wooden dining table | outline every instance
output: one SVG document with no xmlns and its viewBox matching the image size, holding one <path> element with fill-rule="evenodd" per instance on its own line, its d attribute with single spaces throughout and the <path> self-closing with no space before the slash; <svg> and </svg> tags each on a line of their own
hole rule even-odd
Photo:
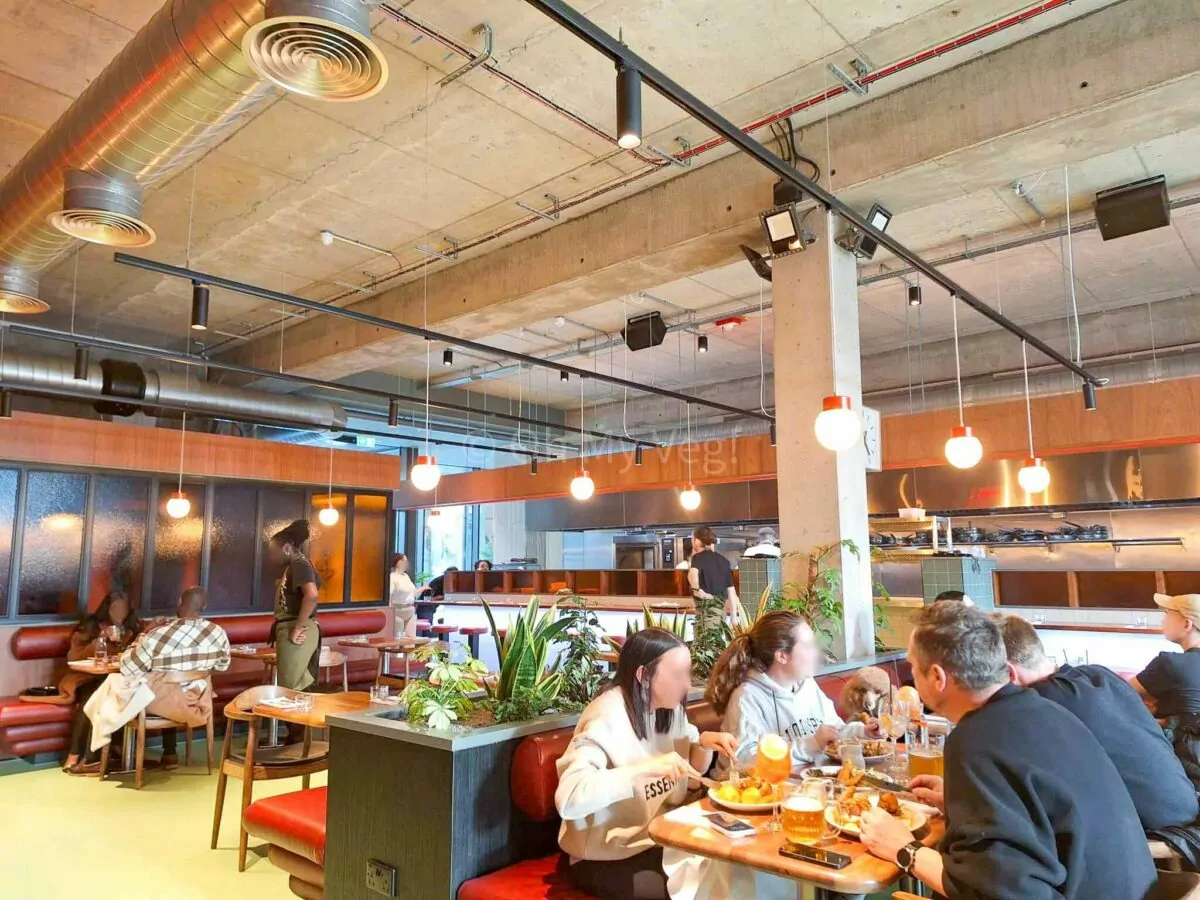
<svg viewBox="0 0 1200 900">
<path fill-rule="evenodd" d="M 903 875 L 897 865 L 872 856 L 860 842 L 852 838 L 840 837 L 821 844 L 820 848 L 850 856 L 852 861 L 846 868 L 835 869 L 782 856 L 779 851 L 785 842 L 783 832 L 766 830 L 771 814 L 753 815 L 726 812 L 706 798 L 689 805 L 702 813 L 725 812 L 756 826 L 757 832 L 753 837 L 732 839 L 697 821 L 684 821 L 669 812 L 654 819 L 649 826 L 650 837 L 661 846 L 731 863 L 798 882 L 809 890 L 805 895 L 823 899 L 832 894 L 868 894 L 887 889 Z M 944 833 L 944 820 L 939 816 L 930 820 L 922 840 L 927 846 L 936 843 Z"/>
<path fill-rule="evenodd" d="M 411 670 L 410 658 L 412 651 L 421 646 L 431 643 L 433 639 L 426 637 L 408 637 L 404 638 L 351 638 L 340 640 L 337 645 L 345 648 L 368 649 L 375 650 L 379 655 L 377 679 L 388 673 L 386 663 L 390 654 L 403 656 L 405 671 L 405 684 L 410 680 Z"/>
<path fill-rule="evenodd" d="M 257 716 L 298 725 L 308 728 L 324 728 L 326 716 L 360 711 L 371 705 L 370 694 L 362 691 L 346 691 L 330 693 L 311 693 L 304 695 L 312 700 L 311 708 L 301 709 L 294 707 L 279 707 L 261 703 L 254 706 L 252 712 Z"/>
<path fill-rule="evenodd" d="M 71 670 L 100 677 L 120 671 L 119 657 L 110 657 L 103 661 L 98 661 L 94 658 L 90 658 L 68 662 L 68 666 Z"/>
</svg>

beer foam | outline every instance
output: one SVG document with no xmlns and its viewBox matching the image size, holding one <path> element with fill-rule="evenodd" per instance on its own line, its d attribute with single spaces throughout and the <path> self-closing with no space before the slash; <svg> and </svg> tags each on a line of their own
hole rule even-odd
<svg viewBox="0 0 1200 900">
<path fill-rule="evenodd" d="M 796 812 L 822 812 L 824 808 L 824 804 L 817 799 L 805 796 L 795 796 L 789 798 L 782 804 L 782 808 Z"/>
</svg>

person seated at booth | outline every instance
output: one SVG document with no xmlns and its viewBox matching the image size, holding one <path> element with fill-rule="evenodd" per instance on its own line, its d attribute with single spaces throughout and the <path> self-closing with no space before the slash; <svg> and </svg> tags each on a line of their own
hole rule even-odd
<svg viewBox="0 0 1200 900">
<path fill-rule="evenodd" d="M 492 571 L 493 566 L 491 561 L 484 559 L 480 559 L 475 562 L 474 567 L 474 571 L 480 571 L 487 572 Z"/>
<path fill-rule="evenodd" d="M 815 681 L 821 651 L 808 619 L 792 611 L 777 610 L 761 616 L 750 631 L 735 637 L 714 665 L 704 697 L 723 718 L 721 727 L 737 741 L 736 764 L 752 766 L 760 738 L 766 734 L 777 734 L 789 741 L 793 767 L 805 766 L 820 757 L 824 748 L 839 739 L 878 735 L 877 721 L 844 723 L 837 713 L 833 703 Z M 726 776 L 731 760 L 718 759 L 718 779 Z"/>
<path fill-rule="evenodd" d="M 684 803 L 690 784 L 709 768 L 714 750 L 731 756 L 737 749 L 732 734 L 700 732 L 687 719 L 685 706 L 691 683 L 691 656 L 686 644 L 668 630 L 650 627 L 630 635 L 619 653 L 613 685 L 592 700 L 580 717 L 571 742 L 557 764 L 559 779 L 554 801 L 562 820 L 558 843 L 569 859 L 565 874 L 578 888 L 604 900 L 662 900 L 668 896 L 662 851 L 648 835 L 649 822 L 665 807 Z"/>
<path fill-rule="evenodd" d="M 95 611 L 84 617 L 71 634 L 67 658 L 68 662 L 95 658 L 98 643 L 103 639 L 108 656 L 117 657 L 138 637 L 143 627 L 126 594 L 119 591 L 113 591 L 105 596 Z M 99 769 L 98 756 L 89 750 L 91 727 L 83 707 L 103 682 L 103 677 L 70 670 L 60 680 L 57 702 L 76 703 L 77 707 L 72 725 L 64 771 L 74 775 L 98 774 Z"/>
<path fill-rule="evenodd" d="M 997 615 L 1007 653 L 1009 674 L 1015 684 L 1032 690 L 1070 711 L 1091 731 L 1111 759 L 1124 782 L 1146 831 L 1193 824 L 1200 812 L 1196 791 L 1163 731 L 1130 685 L 1109 669 L 1098 665 L 1056 667 L 1049 659 L 1033 625 L 1021 617 Z"/>
<path fill-rule="evenodd" d="M 212 693 L 205 680 L 180 682 L 176 673 L 222 671 L 229 669 L 232 648 L 223 628 L 202 616 L 208 597 L 204 587 L 194 586 L 183 591 L 177 609 L 177 618 L 149 630 L 120 657 L 120 673 L 109 675 L 85 707 L 93 732 L 91 746 L 94 751 L 109 743 L 111 735 L 145 709 L 147 714 L 167 718 L 192 727 L 202 726 L 212 714 Z M 178 766 L 175 729 L 163 730 L 162 767 L 169 769 Z"/>
<path fill-rule="evenodd" d="M 450 566 L 445 569 L 442 575 L 434 577 L 425 585 L 420 588 L 417 593 L 417 598 L 434 600 L 441 599 L 445 593 L 445 577 L 451 573 L 460 571 L 458 567 L 454 566 Z"/>
</svg>

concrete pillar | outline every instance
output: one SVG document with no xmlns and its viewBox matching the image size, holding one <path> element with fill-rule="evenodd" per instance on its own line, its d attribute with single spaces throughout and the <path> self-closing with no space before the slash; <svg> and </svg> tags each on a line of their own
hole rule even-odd
<svg viewBox="0 0 1200 900">
<path fill-rule="evenodd" d="M 834 244 L 840 219 L 814 211 L 806 224 L 816 232 L 819 240 L 805 251 L 776 259 L 773 264 L 775 401 L 776 405 L 779 506 L 782 550 L 798 555 L 784 557 L 783 582 L 807 583 L 809 555 L 815 548 L 852 540 L 860 555 L 841 548 L 830 555 L 829 562 L 843 573 L 844 624 L 831 649 L 842 659 L 872 653 L 874 646 L 872 587 L 868 535 L 865 449 L 862 443 L 838 454 L 825 449 L 816 440 L 813 426 L 824 396 L 836 394 L 850 395 L 855 410 L 861 410 L 862 397 L 857 276 L 854 256 Z"/>
</svg>

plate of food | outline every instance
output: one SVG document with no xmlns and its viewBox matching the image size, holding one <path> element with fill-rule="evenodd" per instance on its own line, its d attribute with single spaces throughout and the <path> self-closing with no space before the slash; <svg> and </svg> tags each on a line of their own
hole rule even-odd
<svg viewBox="0 0 1200 900">
<path fill-rule="evenodd" d="M 848 787 L 843 790 L 836 806 L 828 806 L 825 814 L 828 822 L 845 834 L 857 837 L 861 835 L 861 815 L 874 805 L 902 821 L 910 832 L 915 833 L 927 823 L 926 815 L 908 801 L 899 798 L 894 793 L 865 790 L 854 787 Z"/>
<path fill-rule="evenodd" d="M 708 795 L 712 802 L 732 811 L 746 813 L 763 813 L 772 811 L 776 803 L 782 799 L 779 786 L 770 784 L 755 776 L 747 776 L 739 779 L 736 785 L 733 781 L 726 782 L 718 788 L 709 788 Z"/>
<path fill-rule="evenodd" d="M 891 757 L 891 748 L 887 740 L 864 739 L 852 741 L 844 741 L 840 743 L 856 743 L 862 746 L 864 761 L 868 763 L 879 763 Z M 832 759 L 840 761 L 837 742 L 832 742 L 824 748 L 824 753 Z"/>
</svg>

